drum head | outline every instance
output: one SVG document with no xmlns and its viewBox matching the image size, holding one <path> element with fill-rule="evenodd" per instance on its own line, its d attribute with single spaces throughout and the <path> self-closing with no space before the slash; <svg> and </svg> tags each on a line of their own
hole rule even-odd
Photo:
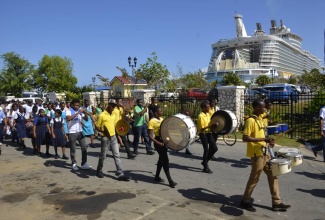
<svg viewBox="0 0 325 220">
<path fill-rule="evenodd" d="M 163 120 L 160 127 L 160 134 L 162 139 L 167 146 L 169 148 L 176 151 L 179 151 L 183 149 L 188 145 L 190 137 L 189 129 L 187 125 L 184 120 L 181 119 L 173 116 L 172 116 Z"/>
<path fill-rule="evenodd" d="M 125 120 L 122 119 L 120 120 L 116 123 L 116 133 L 121 136 L 126 136 L 124 135 L 128 134 L 130 126 L 129 128 L 129 126 L 128 122 Z"/>
</svg>

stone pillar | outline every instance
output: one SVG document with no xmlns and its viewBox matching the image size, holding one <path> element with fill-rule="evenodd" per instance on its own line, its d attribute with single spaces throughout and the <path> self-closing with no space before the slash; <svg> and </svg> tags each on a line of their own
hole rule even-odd
<svg viewBox="0 0 325 220">
<path fill-rule="evenodd" d="M 236 115 L 238 123 L 238 126 L 242 124 L 244 119 L 244 98 L 243 100 L 244 94 L 245 86 L 221 86 L 219 87 L 218 88 L 218 96 L 219 100 L 218 105 L 221 110 L 228 110 L 232 112 Z"/>
<path fill-rule="evenodd" d="M 88 100 L 91 106 L 93 106 L 97 107 L 97 106 L 100 101 L 100 92 L 96 91 L 98 92 L 86 92 L 82 94 L 83 96 L 83 100 Z"/>
</svg>

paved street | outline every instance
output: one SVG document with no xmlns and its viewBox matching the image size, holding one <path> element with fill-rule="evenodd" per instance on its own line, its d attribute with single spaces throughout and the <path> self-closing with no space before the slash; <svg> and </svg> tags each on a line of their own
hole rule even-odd
<svg viewBox="0 0 325 220">
<path fill-rule="evenodd" d="M 265 174 L 263 174 L 253 194 L 254 202 L 257 212 L 251 213 L 239 208 L 239 202 L 247 181 L 250 170 L 250 160 L 245 157 L 246 146 L 242 141 L 231 147 L 218 142 L 219 151 L 217 153 L 218 161 L 210 161 L 210 167 L 215 173 L 209 174 L 201 172 L 201 167 L 202 146 L 196 142 L 192 146 L 193 156 L 189 156 L 182 152 L 170 152 L 171 173 L 174 180 L 179 184 L 173 189 L 164 184 L 153 183 L 153 176 L 156 168 L 157 154 L 152 156 L 146 155 L 144 145 L 140 145 L 140 155 L 134 160 L 127 160 L 125 151 L 121 150 L 122 163 L 125 171 L 133 180 L 126 182 L 121 182 L 116 180 L 114 163 L 112 158 L 107 158 L 103 169 L 105 176 L 102 180 L 95 176 L 99 152 L 99 141 L 96 140 L 97 148 L 89 148 L 88 163 L 93 166 L 93 170 L 87 171 L 72 171 L 70 161 L 59 159 L 30 156 L 32 151 L 29 147 L 25 152 L 18 149 L 16 145 L 2 145 L 2 154 L 0 158 L 0 214 L 0 220 L 31 219 L 89 219 L 153 219 L 157 220 L 176 219 L 297 219 L 324 219 L 325 213 L 325 190 L 324 186 L 325 174 L 325 165 L 320 156 L 315 160 L 312 153 L 303 147 L 299 148 L 305 156 L 303 164 L 293 168 L 290 173 L 280 176 L 280 191 L 284 203 L 292 204 L 292 208 L 285 212 L 271 212 L 271 199 Z M 77 149 L 77 159 L 80 164 L 81 157 L 80 149 Z M 166 180 L 164 172 L 160 176 Z M 43 145 L 41 151 L 46 152 Z M 27 146 L 31 146 L 28 139 Z"/>
</svg>

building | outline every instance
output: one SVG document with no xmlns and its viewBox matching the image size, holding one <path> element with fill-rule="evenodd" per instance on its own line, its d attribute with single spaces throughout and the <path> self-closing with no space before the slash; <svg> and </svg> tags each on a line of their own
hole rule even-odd
<svg viewBox="0 0 325 220">
<path fill-rule="evenodd" d="M 134 77 L 126 78 L 122 76 L 115 76 L 110 83 L 110 85 L 112 89 L 112 96 L 115 97 L 131 97 L 132 95 L 132 90 L 137 90 L 142 89 L 147 86 L 147 85 L 146 81 L 142 80 L 136 80 Z"/>
</svg>

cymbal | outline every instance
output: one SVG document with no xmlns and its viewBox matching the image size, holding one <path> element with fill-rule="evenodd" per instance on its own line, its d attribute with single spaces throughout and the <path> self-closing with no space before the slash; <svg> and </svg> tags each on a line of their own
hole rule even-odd
<svg viewBox="0 0 325 220">
<path fill-rule="evenodd" d="M 118 121 L 117 120 L 116 126 L 116 130 L 117 134 L 121 136 L 126 136 L 124 135 L 128 134 L 130 127 L 127 121 L 123 119 L 122 119 Z"/>
<path fill-rule="evenodd" d="M 212 117 L 210 123 L 214 123 L 217 122 L 218 124 L 218 126 L 213 125 L 211 128 L 211 131 L 215 133 L 217 133 L 224 129 L 226 123 L 226 119 L 222 116 L 220 115 L 216 115 Z"/>
</svg>

